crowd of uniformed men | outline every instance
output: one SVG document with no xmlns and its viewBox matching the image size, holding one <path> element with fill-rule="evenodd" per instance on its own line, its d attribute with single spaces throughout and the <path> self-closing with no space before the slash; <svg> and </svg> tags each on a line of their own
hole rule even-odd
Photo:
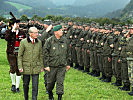
<svg viewBox="0 0 133 100">
<path fill-rule="evenodd" d="M 105 24 L 101 26 L 100 24 L 95 22 L 89 23 L 82 23 L 74 22 L 71 20 L 67 22 L 46 22 L 45 24 L 41 23 L 38 21 L 31 21 L 27 22 L 21 22 L 19 23 L 19 27 L 25 31 L 27 34 L 28 32 L 28 28 L 32 27 L 33 26 L 37 27 L 39 30 L 39 36 L 44 35 L 45 37 L 46 38 L 42 40 L 43 45 L 45 43 L 46 39 L 53 35 L 53 31 L 49 31 L 46 35 L 45 29 L 46 30 L 48 26 L 52 24 L 52 26 L 58 25 L 58 24 L 62 25 L 63 29 L 63 36 L 67 38 L 70 45 L 71 57 L 71 67 L 72 67 L 90 75 L 95 77 L 99 77 L 99 79 L 103 82 L 110 82 L 115 86 L 119 86 L 117 87 L 121 90 L 128 91 L 132 90 L 128 94 L 133 96 L 133 26 L 131 25 L 122 25 L 124 26 L 119 25 Z M 111 82 L 112 80 L 113 75 L 115 78 L 115 82 Z"/>
</svg>

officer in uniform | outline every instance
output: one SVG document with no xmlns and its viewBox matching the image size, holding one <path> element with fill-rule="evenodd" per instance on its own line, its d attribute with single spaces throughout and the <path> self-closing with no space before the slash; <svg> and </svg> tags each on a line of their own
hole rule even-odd
<svg viewBox="0 0 133 100">
<path fill-rule="evenodd" d="M 118 63 L 119 56 L 121 49 L 119 42 L 119 41 L 121 37 L 121 35 L 120 35 L 122 31 L 122 29 L 120 28 L 116 28 L 114 34 L 113 43 L 109 46 L 113 49 L 112 58 L 112 65 L 113 75 L 115 76 L 116 80 L 116 82 L 115 83 L 111 83 L 113 84 L 111 85 L 120 86 L 122 85 L 121 72 L 121 66 L 119 61 Z"/>
<path fill-rule="evenodd" d="M 120 48 L 121 46 L 120 59 L 117 61 L 120 62 L 121 66 L 121 73 L 122 79 L 124 86 L 123 87 L 119 87 L 120 90 L 129 91 L 130 91 L 130 83 L 128 73 L 128 66 L 127 61 L 126 57 L 127 59 L 127 54 L 126 50 L 128 42 L 127 41 L 129 33 L 130 32 L 126 32 L 125 30 L 125 34 L 123 33 L 124 34 L 122 38 L 120 40 Z"/>
<path fill-rule="evenodd" d="M 131 35 L 129 39 L 128 40 L 127 50 L 128 58 L 127 56 L 128 68 L 128 72 L 131 85 L 132 89 L 132 91 L 128 93 L 130 96 L 133 96 L 133 26 L 129 27 L 130 29 L 130 35 Z"/>
<path fill-rule="evenodd" d="M 47 76 L 47 88 L 49 95 L 49 100 L 54 100 L 52 91 L 55 85 L 55 81 L 57 83 L 56 86 L 56 92 L 58 95 L 58 100 L 62 100 L 62 96 L 64 93 L 64 86 L 63 84 L 65 76 L 65 72 L 69 70 L 70 68 L 70 61 L 71 59 L 69 44 L 66 38 L 61 35 L 63 35 L 62 26 L 60 25 L 56 25 L 55 27 L 54 25 L 53 32 L 54 30 L 54 35 L 47 39 L 45 44 L 43 48 L 44 60 L 45 60 L 44 62 L 47 67 L 44 69 L 48 71 Z"/>
</svg>

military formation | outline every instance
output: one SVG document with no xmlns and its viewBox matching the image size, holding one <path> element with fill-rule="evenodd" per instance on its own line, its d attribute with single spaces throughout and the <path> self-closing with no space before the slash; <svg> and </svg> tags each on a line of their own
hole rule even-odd
<svg viewBox="0 0 133 100">
<path fill-rule="evenodd" d="M 48 38 L 54 35 L 52 30 L 46 32 L 46 30 L 50 25 L 53 27 L 57 25 L 61 25 L 63 28 L 63 37 L 67 38 L 67 42 L 69 43 L 70 55 L 71 55 L 70 66 L 76 69 L 94 77 L 96 77 L 103 82 L 107 82 L 107 83 L 111 82 L 112 85 L 117 86 L 120 90 L 127 91 L 132 91 L 128 93 L 129 95 L 133 96 L 133 26 L 131 25 L 115 25 L 109 24 L 99 25 L 101 24 L 94 22 L 88 23 L 72 22 L 74 21 L 70 20 L 67 22 L 47 22 L 43 23 L 38 21 L 30 21 L 32 20 L 25 22 L 20 22 L 19 25 L 20 29 L 21 29 L 27 33 L 29 28 L 34 26 L 35 27 L 39 30 L 39 34 L 38 37 L 42 42 L 42 48 Z M 45 71 L 44 79 L 45 81 L 45 85 L 47 88 L 47 71 Z M 112 78 L 114 75 L 115 81 L 116 82 L 112 82 Z"/>
<path fill-rule="evenodd" d="M 42 24 L 33 21 L 32 24 L 28 24 L 29 25 L 34 25 L 40 29 L 40 36 L 45 35 L 43 39 L 42 39 L 45 44 L 45 40 L 49 37 L 53 35 L 51 31 L 46 34 L 43 33 L 51 23 L 53 27 L 56 25 L 62 25 L 63 29 L 63 36 L 67 38 L 68 41 L 70 46 L 71 58 L 71 67 L 72 67 L 90 75 L 95 77 L 99 77 L 99 79 L 103 82 L 112 82 L 112 77 L 114 76 L 115 78 L 115 82 L 110 84 L 118 87 L 121 90 L 128 91 L 132 90 L 129 93 L 129 95 L 133 95 L 133 66 L 132 68 L 133 60 L 133 52 L 132 48 L 133 40 L 132 33 L 133 35 L 133 26 L 131 25 L 122 25 L 124 26 L 119 25 L 105 24 L 102 26 L 95 22 L 89 23 L 80 23 L 74 22 L 71 20 L 67 21 L 69 22 L 57 22 Z M 132 89 L 129 88 L 132 87 Z"/>
</svg>

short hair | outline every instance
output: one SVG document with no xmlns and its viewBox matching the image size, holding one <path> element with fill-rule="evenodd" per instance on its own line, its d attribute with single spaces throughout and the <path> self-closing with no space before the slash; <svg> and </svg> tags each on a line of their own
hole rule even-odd
<svg viewBox="0 0 133 100">
<path fill-rule="evenodd" d="M 33 30 L 39 30 L 35 27 L 30 27 L 28 32 L 31 33 L 33 33 Z"/>
</svg>

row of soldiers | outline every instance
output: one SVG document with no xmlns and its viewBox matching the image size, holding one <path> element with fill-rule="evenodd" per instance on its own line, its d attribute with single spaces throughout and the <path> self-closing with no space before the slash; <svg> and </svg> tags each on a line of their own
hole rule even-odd
<svg viewBox="0 0 133 100">
<path fill-rule="evenodd" d="M 130 91 L 130 85 L 131 83 L 132 91 L 128 94 L 133 96 L 133 66 L 132 68 L 133 62 L 133 49 L 132 51 L 133 45 L 133 36 L 132 38 L 133 31 L 133 27 L 131 24 L 130 26 L 124 25 L 126 26 L 114 25 L 116 26 L 106 24 L 102 26 L 101 27 L 98 23 L 92 22 L 94 23 L 86 23 L 84 24 L 72 22 L 71 20 L 67 23 L 62 23 L 61 24 L 63 27 L 64 36 L 68 39 L 70 45 L 71 57 L 71 67 L 73 67 L 95 77 L 101 77 L 98 79 L 104 82 L 111 82 L 112 80 L 112 76 L 116 77 L 115 78 L 115 82 L 111 85 L 117 86 L 120 90 L 129 91 Z M 28 30 L 26 28 L 33 26 L 35 26 L 40 30 L 39 35 L 45 35 L 43 39 L 40 38 L 43 42 L 44 45 L 46 39 L 53 35 L 52 33 L 54 32 L 50 31 L 49 31 L 47 35 L 46 32 L 44 32 L 47 28 L 49 24 L 41 24 L 40 22 L 36 21 L 31 21 L 27 23 L 20 23 L 20 27 L 21 27 L 26 30 Z M 59 21 L 59 23 L 52 23 L 52 27 L 53 26 L 61 23 Z M 46 73 L 44 76 L 45 81 L 45 85 L 47 85 L 46 82 Z M 122 81 L 124 85 L 123 86 L 122 85 Z M 120 86 L 122 86 L 123 87 L 119 87 Z"/>
</svg>

